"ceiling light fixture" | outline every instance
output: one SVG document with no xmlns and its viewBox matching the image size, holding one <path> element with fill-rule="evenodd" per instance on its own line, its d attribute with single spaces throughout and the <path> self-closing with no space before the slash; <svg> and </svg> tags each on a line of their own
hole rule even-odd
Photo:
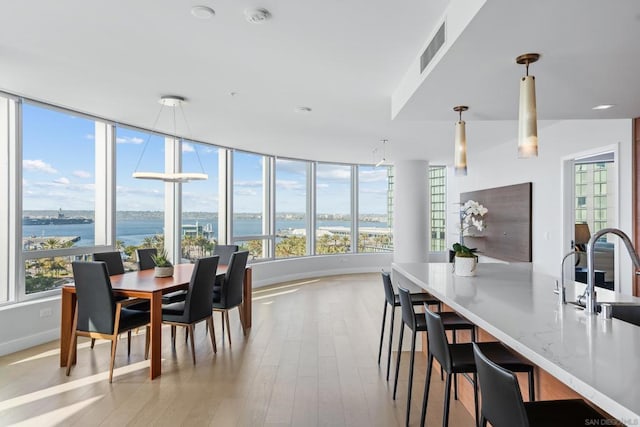
<svg viewBox="0 0 640 427">
<path fill-rule="evenodd" d="M 201 5 L 196 5 L 191 8 L 191 14 L 195 17 L 201 19 L 208 19 L 214 16 L 215 15 L 215 11 L 211 8 L 207 6 Z"/>
<path fill-rule="evenodd" d="M 244 14 L 246 19 L 249 23 L 256 24 L 261 24 L 270 19 L 272 15 L 267 9 L 261 8 L 255 8 L 253 9 L 245 9 Z"/>
<path fill-rule="evenodd" d="M 209 176 L 205 173 L 196 146 L 194 148 L 202 173 L 186 173 L 180 172 L 176 173 L 160 172 L 139 172 L 138 168 L 143 157 L 151 137 L 150 133 L 143 147 L 142 152 L 131 177 L 139 179 L 160 180 L 166 182 L 179 183 L 183 183 L 196 180 L 207 180 Z M 182 106 L 185 102 L 185 98 L 178 96 L 163 96 L 159 101 L 161 106 L 153 125 L 152 130 L 156 127 L 164 107 L 169 107 L 173 109 L 174 139 L 178 139 L 176 129 L 176 108 L 180 108 L 187 130 L 190 134 L 189 126 Z"/>
<path fill-rule="evenodd" d="M 518 145 L 518 158 L 524 158 L 537 157 L 538 153 L 537 112 L 535 90 L 535 77 L 529 75 L 529 64 L 536 62 L 540 58 L 540 54 L 536 53 L 528 53 L 516 57 L 516 63 L 526 65 L 526 75 L 521 78 L 520 85 L 519 118 Z"/>
<path fill-rule="evenodd" d="M 604 110 L 612 108 L 616 105 L 614 104 L 601 104 L 593 107 L 591 108 L 594 110 Z"/>
<path fill-rule="evenodd" d="M 375 166 L 376 168 L 381 166 L 382 165 L 386 162 L 386 144 L 388 141 L 387 139 L 383 139 L 382 141 L 381 139 L 382 145 L 382 156 L 381 160 L 378 161 Z"/>
<path fill-rule="evenodd" d="M 466 125 L 462 118 L 462 112 L 468 110 L 469 106 L 456 106 L 452 109 L 459 114 L 459 119 L 456 123 L 455 128 L 454 153 L 454 168 L 456 176 L 467 176 L 467 159 L 466 152 L 467 154 L 466 133 Z"/>
</svg>

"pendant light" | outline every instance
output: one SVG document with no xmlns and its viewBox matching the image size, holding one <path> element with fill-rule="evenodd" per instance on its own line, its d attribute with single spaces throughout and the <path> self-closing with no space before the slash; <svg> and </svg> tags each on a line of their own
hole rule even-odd
<svg viewBox="0 0 640 427">
<path fill-rule="evenodd" d="M 454 157 L 454 168 L 456 176 L 467 176 L 467 157 L 466 152 L 467 152 L 465 123 L 462 119 L 462 112 L 468 110 L 468 106 L 456 106 L 452 109 L 459 114 L 459 119 L 456 123 L 455 128 Z"/>
<path fill-rule="evenodd" d="M 528 53 L 518 56 L 516 59 L 517 64 L 526 64 L 526 75 L 521 78 L 520 83 L 519 117 L 518 132 L 518 158 L 524 158 L 537 157 L 538 151 L 537 118 L 535 90 L 535 77 L 529 75 L 529 64 L 536 62 L 541 56 L 536 53 Z"/>
<path fill-rule="evenodd" d="M 181 183 L 198 180 L 204 180 L 208 179 L 208 175 L 204 173 L 204 169 L 200 160 L 197 148 L 194 149 L 201 169 L 201 173 L 187 173 L 181 172 L 177 173 L 157 172 L 140 172 L 137 170 L 151 137 L 150 133 L 143 147 L 142 152 L 132 175 L 133 178 L 140 179 L 158 180 L 166 182 Z M 176 109 L 180 108 L 184 120 L 188 131 L 190 134 L 189 126 L 182 106 L 185 102 L 185 98 L 178 96 L 164 96 L 158 101 L 161 105 L 160 109 L 153 125 L 152 130 L 156 127 L 164 107 L 168 107 L 172 108 L 173 113 L 174 137 L 176 139 Z"/>
</svg>

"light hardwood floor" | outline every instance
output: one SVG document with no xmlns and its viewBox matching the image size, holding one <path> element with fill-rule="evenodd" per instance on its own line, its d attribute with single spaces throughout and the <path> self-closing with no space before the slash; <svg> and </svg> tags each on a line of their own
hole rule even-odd
<svg viewBox="0 0 640 427">
<path fill-rule="evenodd" d="M 385 379 L 385 362 L 377 366 L 377 355 L 383 304 L 383 291 L 380 274 L 356 274 L 292 282 L 253 291 L 253 328 L 243 337 L 236 311 L 231 311 L 232 347 L 223 339 L 220 315 L 214 317 L 219 352 L 214 356 L 203 322 L 196 327 L 196 349 L 197 365 L 193 366 L 188 346 L 180 329 L 175 350 L 171 346 L 168 326 L 163 328 L 162 377 L 152 381 L 148 379 L 148 362 L 144 360 L 144 331 L 133 337 L 131 357 L 126 356 L 126 334 L 119 340 L 113 384 L 108 384 L 109 343 L 98 341 L 94 349 L 90 349 L 88 340 L 80 341 L 77 364 L 68 378 L 58 364 L 58 342 L 52 342 L 0 358 L 0 425 L 52 425 L 87 426 L 91 425 L 282 426 L 402 426 L 405 418 L 409 353 L 403 354 L 397 401 L 392 400 L 393 366 L 389 383 Z M 443 383 L 434 369 L 427 425 L 439 426 L 442 422 Z M 416 357 L 411 425 L 419 424 L 425 372 L 425 357 Z M 473 420 L 460 403 L 452 399 L 450 426 L 473 426 Z"/>
</svg>

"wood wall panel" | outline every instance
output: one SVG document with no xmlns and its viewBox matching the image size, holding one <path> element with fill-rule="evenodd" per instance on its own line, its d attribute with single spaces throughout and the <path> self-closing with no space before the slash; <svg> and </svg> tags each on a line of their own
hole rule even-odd
<svg viewBox="0 0 640 427">
<path fill-rule="evenodd" d="M 532 262 L 532 182 L 464 193 L 460 194 L 460 203 L 464 203 L 470 199 L 480 203 L 488 209 L 488 213 L 484 217 L 486 229 L 480 233 L 478 237 L 465 236 L 465 245 L 477 248 L 482 255 L 509 261 Z"/>
</svg>

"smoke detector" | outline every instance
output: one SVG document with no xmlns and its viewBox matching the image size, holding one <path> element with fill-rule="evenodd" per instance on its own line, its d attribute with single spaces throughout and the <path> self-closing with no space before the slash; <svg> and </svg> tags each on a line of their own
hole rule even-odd
<svg viewBox="0 0 640 427">
<path fill-rule="evenodd" d="M 259 24 L 263 23 L 271 18 L 271 13 L 267 9 L 261 8 L 256 8 L 254 9 L 245 9 L 244 14 L 247 21 L 254 24 Z"/>
</svg>

